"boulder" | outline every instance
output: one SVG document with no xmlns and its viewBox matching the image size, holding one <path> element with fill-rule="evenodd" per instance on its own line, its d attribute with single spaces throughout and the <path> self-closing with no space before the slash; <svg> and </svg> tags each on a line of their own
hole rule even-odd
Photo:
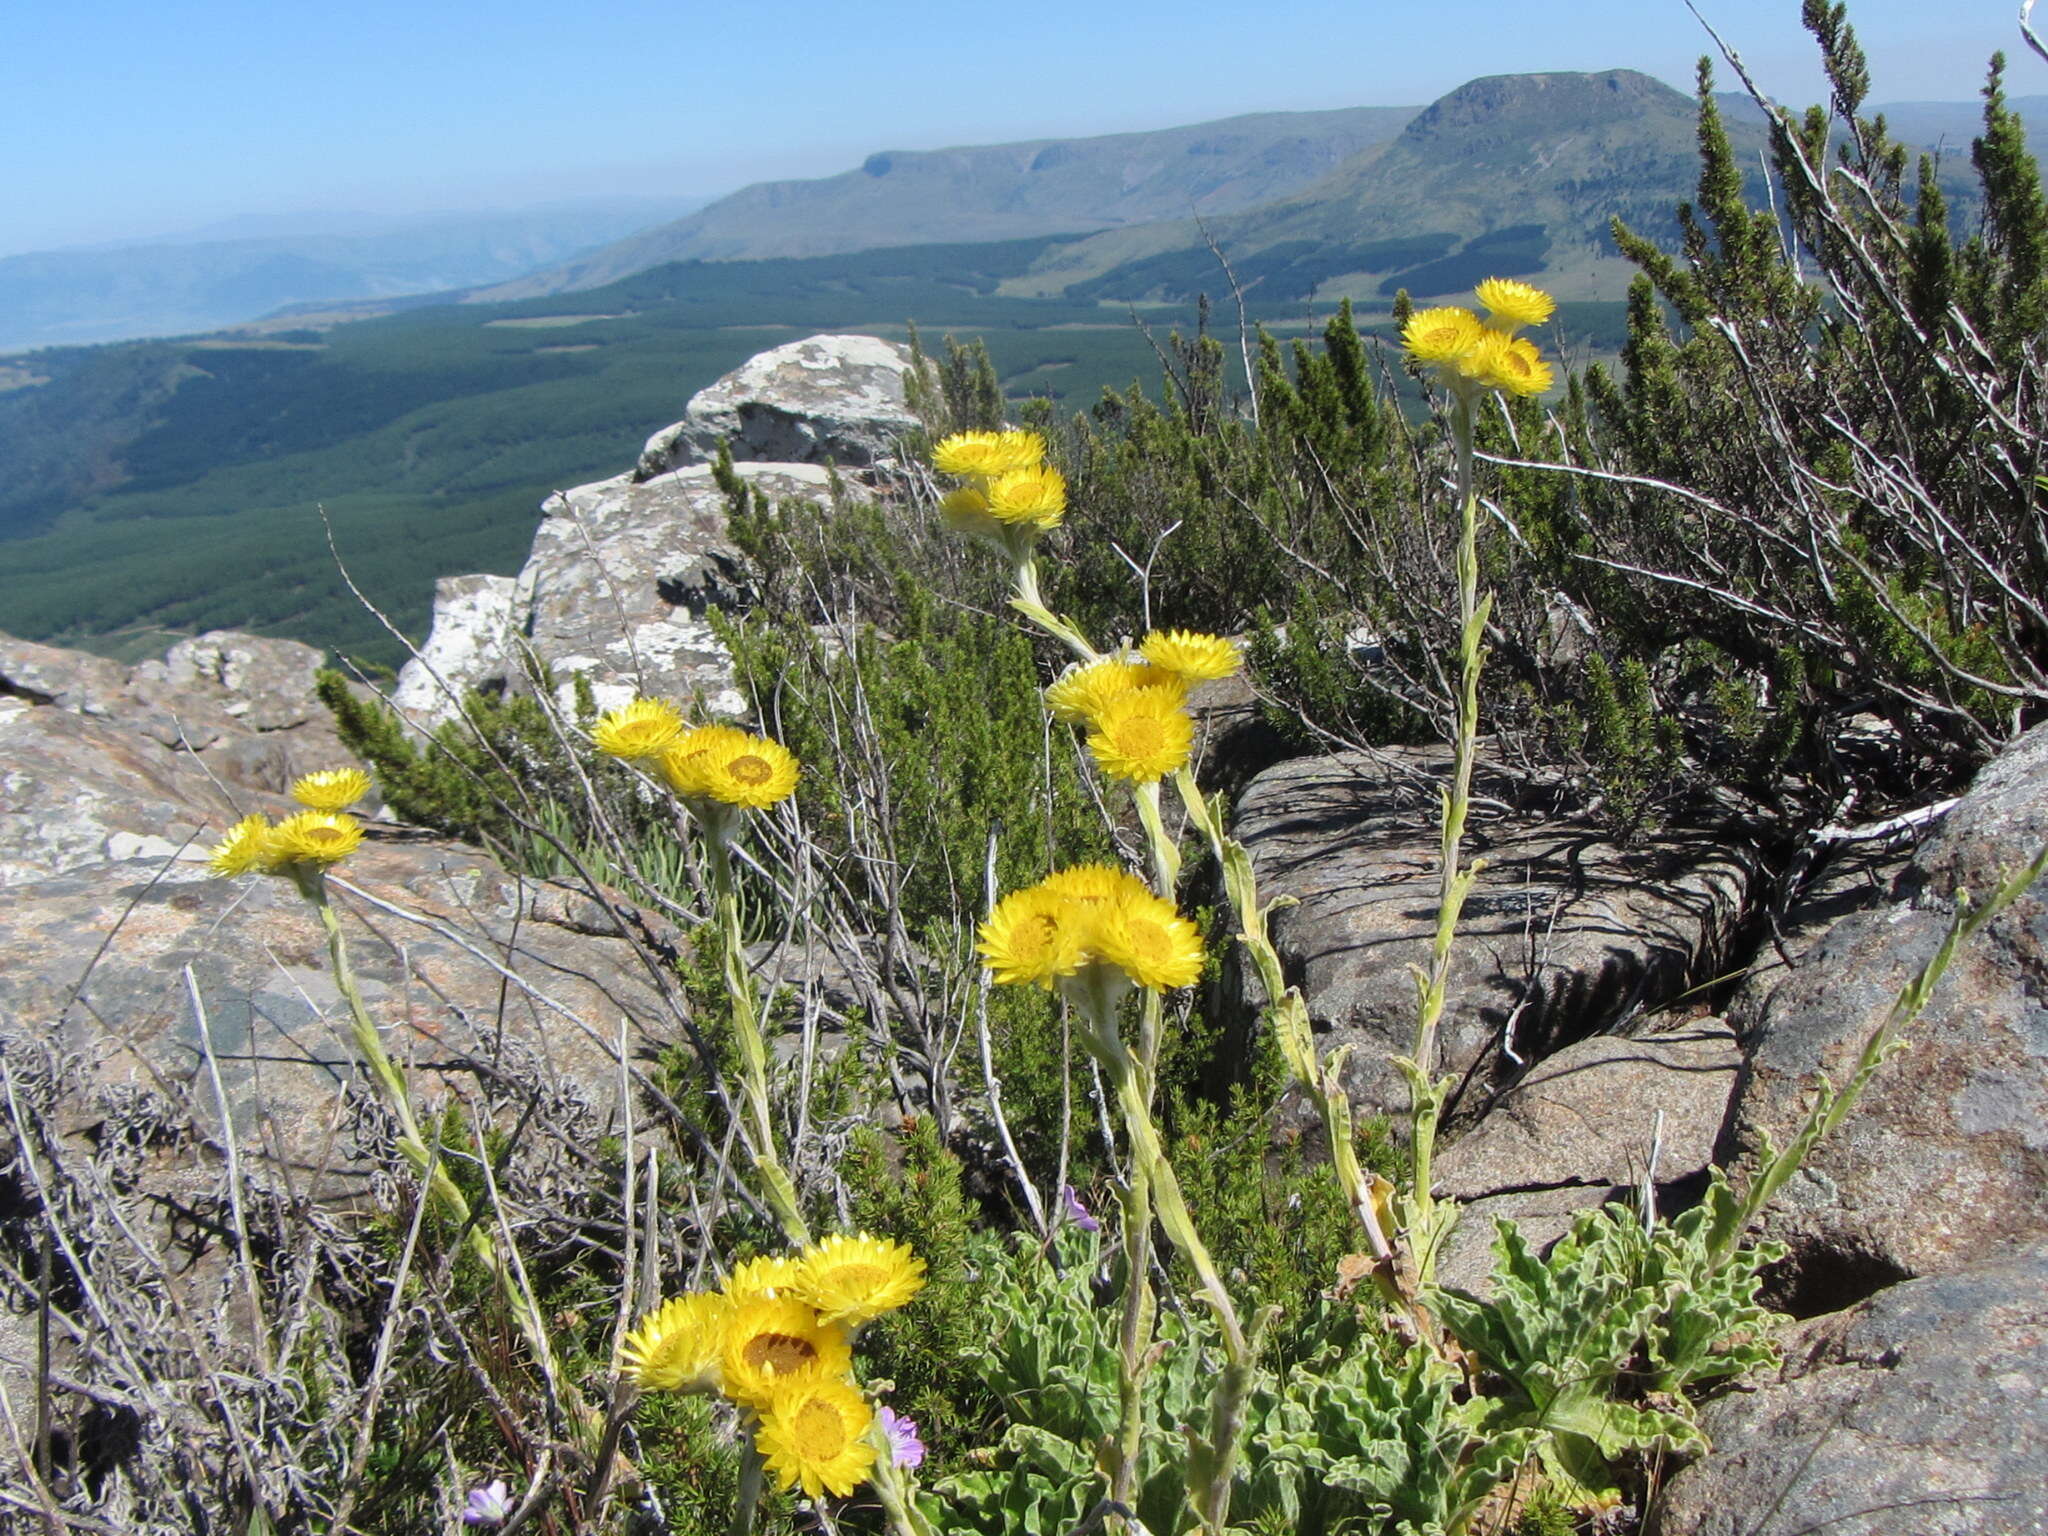
<svg viewBox="0 0 2048 1536">
<path fill-rule="evenodd" d="M 1469 1132 L 1437 1154 L 1433 1182 L 1438 1191 L 1467 1205 L 1437 1264 L 1438 1283 L 1484 1292 L 1496 1217 L 1515 1221 L 1540 1250 L 1565 1232 L 1578 1211 L 1637 1197 L 1646 1174 L 1653 1172 L 1659 1211 L 1669 1214 L 1695 1199 L 1711 1163 L 1742 1057 L 1732 1030 L 1720 1019 L 1706 1017 L 1636 1038 L 1603 1036 L 1580 1041 L 1543 1060 L 1499 1099 Z"/>
<path fill-rule="evenodd" d="M 258 796 L 281 794 L 299 774 L 352 763 L 311 687 L 321 653 L 294 642 L 215 631 L 175 645 L 164 659 L 127 667 L 105 659 L 0 637 L 0 883 L 38 879 L 90 864 L 141 858 L 204 860 L 195 844 L 205 828 Z"/>
<path fill-rule="evenodd" d="M 688 403 L 684 418 L 649 438 L 632 478 L 647 481 L 683 465 L 712 462 L 724 441 L 733 460 L 866 468 L 894 458 L 897 439 L 920 424 L 907 403 L 905 381 L 913 365 L 910 350 L 900 344 L 862 335 L 819 335 L 771 349 L 697 393 Z"/>
<path fill-rule="evenodd" d="M 714 713 L 739 715 L 746 704 L 732 686 L 730 661 L 705 616 L 710 607 L 740 608 L 750 600 L 726 534 L 726 502 L 709 466 L 696 465 L 640 482 L 626 475 L 550 497 L 521 583 L 531 592 L 530 635 L 534 655 L 561 677 L 578 672 L 589 680 L 601 708 L 623 703 L 637 692 L 685 700 L 700 694 Z M 785 463 L 736 465 L 740 477 L 773 497 L 829 495 L 829 472 L 815 466 Z"/>
<path fill-rule="evenodd" d="M 1728 1394 L 1706 1408 L 1703 1421 L 1714 1451 L 1673 1477 L 1650 1512 L 1652 1536 L 1785 1536 L 1825 1530 L 1831 1536 L 2016 1536 L 2048 1530 L 2048 1247 L 2038 1244 L 2012 1257 L 1894 1286 L 1849 1310 L 1814 1320 L 1792 1331 L 1779 1377 Z"/>
<path fill-rule="evenodd" d="M 1901 1056 L 1885 1066 L 1834 1136 L 1818 1148 L 1764 1216 L 1764 1230 L 1792 1248 L 1779 1284 L 1779 1303 L 1798 1313 L 1833 1310 L 1891 1281 L 1943 1271 L 2048 1235 L 2048 882 L 2044 880 L 1961 949 Z M 1917 852 L 1896 883 L 1893 901 L 1842 919 L 1785 967 L 1745 989 L 1731 1011 L 1749 1059 L 1730 1115 L 1733 1150 L 1753 1158 L 1767 1134 L 1783 1145 L 1802 1120 L 1818 1072 L 1841 1084 L 1901 988 L 1940 945 L 1958 884 L 1980 891 L 2048 840 L 2048 727 L 2037 727 L 1988 767 Z"/>
<path fill-rule="evenodd" d="M 1725 943 L 1742 905 L 1756 861 L 1721 828 L 1682 826 L 1618 847 L 1591 823 L 1540 808 L 1516 809 L 1516 785 L 1482 774 L 1464 848 L 1487 863 L 1465 906 L 1440 1034 L 1440 1069 L 1462 1075 L 1489 1061 L 1533 1060 L 1677 993 Z M 1436 920 L 1438 881 L 1437 785 L 1448 777 L 1448 756 L 1439 748 L 1395 748 L 1286 762 L 1257 775 L 1239 801 L 1235 829 L 1252 856 L 1263 897 L 1292 899 L 1274 914 L 1271 930 L 1289 976 L 1301 987 L 1323 1047 L 1353 1045 L 1346 1086 L 1362 1111 L 1386 1113 L 1406 1104 L 1405 1086 L 1387 1061 L 1411 1049 L 1416 1007 L 1412 968 L 1427 963 Z"/>
<path fill-rule="evenodd" d="M 516 578 L 487 575 L 440 577 L 435 585 L 430 632 L 418 654 L 406 663 L 389 698 L 394 707 L 429 730 L 458 713 L 462 697 L 471 691 L 503 689 L 510 680 L 530 598 Z"/>
</svg>

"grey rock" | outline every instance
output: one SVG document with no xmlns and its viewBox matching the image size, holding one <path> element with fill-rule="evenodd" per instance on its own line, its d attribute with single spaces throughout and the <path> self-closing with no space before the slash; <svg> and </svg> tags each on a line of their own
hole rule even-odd
<svg viewBox="0 0 2048 1536">
<path fill-rule="evenodd" d="M 1492 1106 L 1471 1131 L 1437 1154 L 1433 1182 L 1439 1192 L 1464 1202 L 1464 1211 L 1438 1259 L 1437 1283 L 1487 1294 L 1496 1219 L 1511 1220 L 1541 1252 L 1567 1231 L 1577 1213 L 1615 1201 L 1637 1200 L 1655 1145 L 1654 1188 L 1658 1211 L 1668 1215 L 1694 1200 L 1705 1181 L 1742 1057 L 1733 1033 L 1720 1019 L 1707 1018 L 1638 1038 L 1602 1036 L 1574 1043 L 1539 1063 Z"/>
<path fill-rule="evenodd" d="M 196 755 L 209 772 L 239 788 L 281 792 L 300 774 L 351 762 L 312 686 L 322 653 L 297 642 L 216 630 L 175 644 L 164 658 L 126 667 L 106 659 L 0 637 L 0 698 L 92 719 L 117 721 L 127 733 L 143 735 L 176 752 Z"/>
<path fill-rule="evenodd" d="M 428 731 L 459 713 L 460 699 L 473 690 L 503 689 L 509 681 L 526 624 L 527 598 L 518 579 L 485 574 L 437 578 L 429 633 L 418 653 L 404 665 L 389 698 L 392 706 Z"/>
<path fill-rule="evenodd" d="M 896 439 L 919 424 L 906 401 L 905 379 L 913 362 L 907 346 L 859 335 L 819 335 L 762 353 L 692 397 L 683 419 L 655 434 L 647 443 L 632 478 L 647 481 L 680 466 L 714 460 L 721 440 L 727 442 L 733 460 L 867 468 L 894 457 Z"/>
<path fill-rule="evenodd" d="M 1577 1042 L 1544 1059 L 1495 1103 L 1471 1131 L 1438 1155 L 1435 1181 L 1444 1193 L 1467 1201 L 1511 1191 L 1578 1187 L 1599 1196 L 1636 1186 L 1648 1169 L 1653 1141 L 1657 1144 L 1656 1175 L 1659 1184 L 1695 1177 L 1711 1164 L 1742 1058 L 1734 1032 L 1720 1019 L 1707 1019 L 1638 1038 L 1597 1037 Z"/>
<path fill-rule="evenodd" d="M 1779 1379 L 1730 1394 L 1707 1407 L 1703 1422 L 1714 1451 L 1670 1480 L 1648 1523 L 1653 1536 L 1785 1536 L 1818 1531 L 1848 1536 L 2037 1536 L 2048 1523 L 2048 1248 L 2037 1245 L 2013 1257 L 1891 1287 L 1850 1310 L 1814 1320 L 1793 1332 Z"/>
<path fill-rule="evenodd" d="M 1829 1310 L 1892 1280 L 1944 1271 L 2048 1234 L 2048 882 L 2041 882 L 1961 949 L 1902 1055 L 1884 1067 L 1833 1138 L 1821 1145 L 1764 1216 L 1764 1229 L 1793 1250 L 1780 1282 L 1782 1303 L 1799 1312 Z M 1984 772 L 1897 881 L 1902 900 L 1846 917 L 1766 983 L 1746 989 L 1731 1014 L 1750 1058 L 1730 1117 L 1734 1149 L 1753 1159 L 1767 1134 L 1783 1145 L 1802 1120 L 1816 1073 L 1825 1072 L 1839 1085 L 1901 988 L 1936 949 L 1950 920 L 1946 893 L 1963 881 L 1987 889 L 1995 871 L 2026 859 L 2048 835 L 2048 728 L 2037 728 Z"/>
<path fill-rule="evenodd" d="M 1468 823 L 1466 853 L 1488 862 L 1465 907 L 1440 1035 L 1440 1069 L 1461 1074 L 1482 1061 L 1512 1028 L 1516 1054 L 1533 1059 L 1675 992 L 1725 940 L 1740 909 L 1754 866 L 1748 854 L 1717 829 L 1679 829 L 1618 848 L 1591 825 L 1539 811 L 1478 809 Z M 1448 773 L 1448 759 L 1438 749 L 1400 748 L 1289 761 L 1258 775 L 1238 802 L 1237 834 L 1251 852 L 1263 896 L 1295 899 L 1273 916 L 1272 932 L 1290 976 L 1301 986 L 1323 1046 L 1354 1045 L 1346 1086 L 1362 1110 L 1385 1112 L 1405 1103 L 1405 1089 L 1387 1059 L 1411 1049 L 1416 1005 L 1411 967 L 1426 964 L 1438 906 L 1436 786 Z M 1509 804 L 1513 787 L 1488 775 L 1476 786 L 1480 795 Z"/>
<path fill-rule="evenodd" d="M 536 656 L 561 676 L 579 672 L 589 679 L 601 708 L 623 703 L 637 692 L 686 700 L 700 693 L 714 712 L 737 715 L 746 706 L 733 687 L 729 659 L 704 615 L 708 605 L 746 601 L 726 530 L 726 501 L 708 466 L 694 465 L 642 481 L 623 475 L 551 497 L 521 582 L 531 594 L 530 640 Z M 829 472 L 811 465 L 780 463 L 736 465 L 742 478 L 773 496 L 826 496 Z"/>
</svg>

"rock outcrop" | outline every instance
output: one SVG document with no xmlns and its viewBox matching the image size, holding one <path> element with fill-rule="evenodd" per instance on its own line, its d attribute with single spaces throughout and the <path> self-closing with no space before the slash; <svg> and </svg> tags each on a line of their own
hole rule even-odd
<svg viewBox="0 0 2048 1536">
<path fill-rule="evenodd" d="M 778 347 L 753 359 L 692 397 L 683 419 L 653 434 L 633 471 L 550 496 L 526 566 L 517 579 L 475 576 L 444 579 L 437 587 L 431 633 L 393 691 L 393 702 L 415 722 L 430 727 L 450 717 L 467 689 L 522 688 L 532 666 L 546 667 L 561 681 L 580 673 L 606 707 L 641 693 L 702 702 L 712 713 L 739 714 L 745 705 L 733 688 L 729 660 L 705 616 L 710 609 L 742 610 L 752 601 L 726 530 L 726 500 L 710 466 L 724 443 L 740 479 L 770 498 L 829 499 L 835 474 L 878 483 L 892 466 L 897 438 L 918 424 L 907 403 L 908 348 L 872 337 L 823 335 Z"/>
<path fill-rule="evenodd" d="M 1730 1393 L 1704 1411 L 1713 1453 L 1674 1476 L 1648 1522 L 1653 1536 L 1785 1536 L 1825 1530 L 1835 1536 L 2016 1536 L 2048 1530 L 2048 1250 L 2038 1244 L 2012 1257 L 1894 1286 L 1851 1309 L 1802 1325 L 1787 1341 L 1787 1361 L 1777 1379 Z"/>
<path fill-rule="evenodd" d="M 1948 1270 L 2048 1236 L 2048 882 L 2041 882 L 1961 950 L 1901 1057 L 1883 1069 L 1836 1135 L 1818 1149 L 1765 1216 L 1767 1230 L 1793 1249 L 1782 1295 L 1801 1312 L 1843 1305 L 1885 1283 Z M 1803 1113 L 1816 1072 L 1844 1083 L 1860 1049 L 1910 975 L 1934 953 L 1949 922 L 1957 888 L 1987 892 L 2001 873 L 2048 842 L 2048 727 L 2037 727 L 1985 770 L 1905 867 L 1885 904 L 1843 918 L 1785 966 L 1763 974 L 1736 1001 L 1730 1016 L 1743 1036 L 1748 1063 L 1733 1111 L 1733 1151 L 1752 1154 L 1767 1134 L 1783 1144 Z"/>
<path fill-rule="evenodd" d="M 1680 829 L 1618 847 L 1583 820 L 1510 809 L 1511 786 L 1482 780 L 1478 792 L 1489 800 L 1468 823 L 1467 852 L 1487 865 L 1465 906 L 1441 1034 L 1442 1070 L 1463 1075 L 1494 1052 L 1508 1069 L 1607 1028 L 1635 1008 L 1661 1002 L 1726 941 L 1741 911 L 1754 863 L 1737 844 L 1710 829 Z M 1388 1062 L 1411 1049 L 1416 1005 L 1411 966 L 1426 962 L 1437 915 L 1436 791 L 1448 760 L 1436 749 L 1396 748 L 1288 761 L 1257 775 L 1237 804 L 1237 834 L 1251 853 L 1264 897 L 1293 900 L 1273 916 L 1272 934 L 1290 975 L 1302 988 L 1324 1049 L 1354 1043 L 1346 1086 L 1362 1111 L 1385 1112 L 1405 1103 L 1405 1087 Z"/>
</svg>

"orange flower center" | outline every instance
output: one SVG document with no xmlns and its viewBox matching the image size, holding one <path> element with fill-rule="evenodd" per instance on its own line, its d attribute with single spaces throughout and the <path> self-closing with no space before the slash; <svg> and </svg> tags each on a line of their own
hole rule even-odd
<svg viewBox="0 0 2048 1536">
<path fill-rule="evenodd" d="M 1162 723 L 1156 718 L 1145 715 L 1138 715 L 1119 722 L 1111 738 L 1121 753 L 1133 759 L 1148 758 L 1161 752 L 1166 747 L 1166 735 Z"/>
<path fill-rule="evenodd" d="M 1127 923 L 1126 931 L 1132 950 L 1145 960 L 1157 962 L 1171 958 L 1174 948 L 1170 936 L 1162 925 L 1148 919 L 1134 918 Z"/>
<path fill-rule="evenodd" d="M 771 766 L 759 756 L 749 754 L 735 759 L 729 764 L 727 770 L 731 777 L 746 785 L 757 786 L 765 783 L 774 776 Z"/>
<path fill-rule="evenodd" d="M 790 1426 L 792 1437 L 805 1459 L 814 1462 L 829 1462 L 841 1454 L 847 1446 L 846 1426 L 838 1410 L 830 1403 L 814 1397 L 806 1401 L 793 1417 Z"/>
<path fill-rule="evenodd" d="M 305 829 L 305 835 L 309 842 L 319 845 L 331 845 L 345 840 L 345 832 L 340 828 L 325 826 L 316 826 Z"/>
<path fill-rule="evenodd" d="M 760 1334 L 748 1340 L 742 1351 L 743 1356 L 751 1367 L 778 1375 L 786 1375 L 803 1369 L 820 1358 L 818 1352 L 809 1341 L 800 1337 L 770 1332 Z"/>
<path fill-rule="evenodd" d="M 875 1266 L 864 1264 L 849 1264 L 836 1267 L 824 1275 L 823 1283 L 833 1288 L 857 1294 L 870 1293 L 880 1288 L 888 1278 L 887 1271 Z"/>
</svg>

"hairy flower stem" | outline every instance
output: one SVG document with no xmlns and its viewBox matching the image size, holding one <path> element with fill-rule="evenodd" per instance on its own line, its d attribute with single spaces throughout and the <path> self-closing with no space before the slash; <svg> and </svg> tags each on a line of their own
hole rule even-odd
<svg viewBox="0 0 2048 1536">
<path fill-rule="evenodd" d="M 1149 1172 L 1143 1163 L 1134 1156 L 1122 1202 L 1122 1240 L 1126 1277 L 1123 1314 L 1119 1330 L 1119 1426 L 1111 1484 L 1111 1499 L 1128 1507 L 1132 1503 L 1139 1468 L 1144 1416 L 1143 1388 L 1156 1318 L 1156 1305 L 1150 1282 L 1152 1206 Z"/>
<path fill-rule="evenodd" d="M 318 915 L 326 937 L 335 984 L 349 1008 L 353 1047 L 399 1124 L 398 1147 L 425 1181 L 427 1200 L 442 1216 L 462 1229 L 466 1246 L 491 1274 L 528 1347 L 562 1405 L 573 1410 L 572 1417 L 592 1426 L 596 1416 L 558 1369 L 545 1324 L 532 1297 L 441 1162 L 432 1156 L 415 1116 L 405 1075 L 391 1058 L 368 1011 L 352 969 L 341 924 L 327 893 L 324 872 L 293 871 L 293 881 Z"/>
<path fill-rule="evenodd" d="M 1435 1215 L 1430 1183 L 1434 1140 L 1447 1085 L 1435 1079 L 1438 1031 L 1445 1006 L 1452 954 L 1461 909 L 1481 864 L 1460 868 L 1461 844 L 1467 815 L 1479 727 L 1479 682 L 1485 659 L 1483 639 L 1493 595 L 1478 593 L 1477 500 L 1474 472 L 1474 389 L 1459 389 L 1451 423 L 1455 447 L 1460 526 L 1455 558 L 1460 630 L 1453 738 L 1453 767 L 1450 785 L 1442 790 L 1439 903 L 1429 966 L 1420 979 L 1417 1023 L 1411 1055 L 1403 1068 L 1410 1084 L 1412 1180 L 1408 1229 L 1426 1267 L 1434 1247 Z"/>
<path fill-rule="evenodd" d="M 729 1536 L 751 1536 L 763 1491 L 765 1464 L 757 1445 L 756 1428 L 750 1415 L 742 1415 L 747 1421 L 742 1433 L 741 1456 L 735 1505 L 729 1528 Z"/>
<path fill-rule="evenodd" d="M 883 1445 L 870 1481 L 895 1536 L 936 1536 L 932 1526 L 918 1507 L 914 1484 L 904 1471 L 890 1460 L 887 1448 Z"/>
<path fill-rule="evenodd" d="M 756 987 L 747 967 L 740 917 L 737 884 L 727 841 L 727 828 L 707 821 L 705 842 L 716 904 L 724 982 L 732 1009 L 733 1031 L 738 1049 L 742 1092 L 746 1102 L 749 1149 L 767 1201 L 789 1244 L 801 1250 L 812 1241 L 794 1185 L 777 1152 L 767 1081 L 767 1054 L 760 1028 Z"/>
<path fill-rule="evenodd" d="M 1316 1107 L 1325 1131 L 1333 1167 L 1346 1203 L 1363 1230 L 1374 1265 L 1374 1284 L 1391 1304 L 1409 1305 L 1395 1280 L 1392 1245 L 1381 1217 L 1380 1192 L 1385 1183 L 1365 1171 L 1358 1157 L 1350 1102 L 1341 1084 L 1342 1054 L 1334 1055 L 1328 1063 L 1318 1060 L 1306 1006 L 1299 989 L 1288 984 L 1267 923 L 1272 904 L 1261 905 L 1251 859 L 1241 843 L 1225 834 L 1223 806 L 1202 796 L 1191 769 L 1184 767 L 1175 774 L 1175 785 L 1186 811 L 1206 839 L 1223 875 L 1226 893 L 1239 920 L 1239 940 L 1252 959 L 1268 998 L 1268 1016 L 1288 1069 Z"/>
<path fill-rule="evenodd" d="M 1177 844 L 1166 831 L 1161 814 L 1159 783 L 1153 781 L 1133 785 L 1134 800 L 1151 849 L 1156 893 L 1169 900 L 1173 899 L 1182 861 Z"/>
<path fill-rule="evenodd" d="M 1084 665 L 1102 658 L 1073 623 L 1052 613 L 1042 600 L 1035 556 L 1026 555 L 1012 561 L 1015 593 L 1011 600 L 1011 606 L 1050 636 L 1069 648 Z"/>
</svg>

